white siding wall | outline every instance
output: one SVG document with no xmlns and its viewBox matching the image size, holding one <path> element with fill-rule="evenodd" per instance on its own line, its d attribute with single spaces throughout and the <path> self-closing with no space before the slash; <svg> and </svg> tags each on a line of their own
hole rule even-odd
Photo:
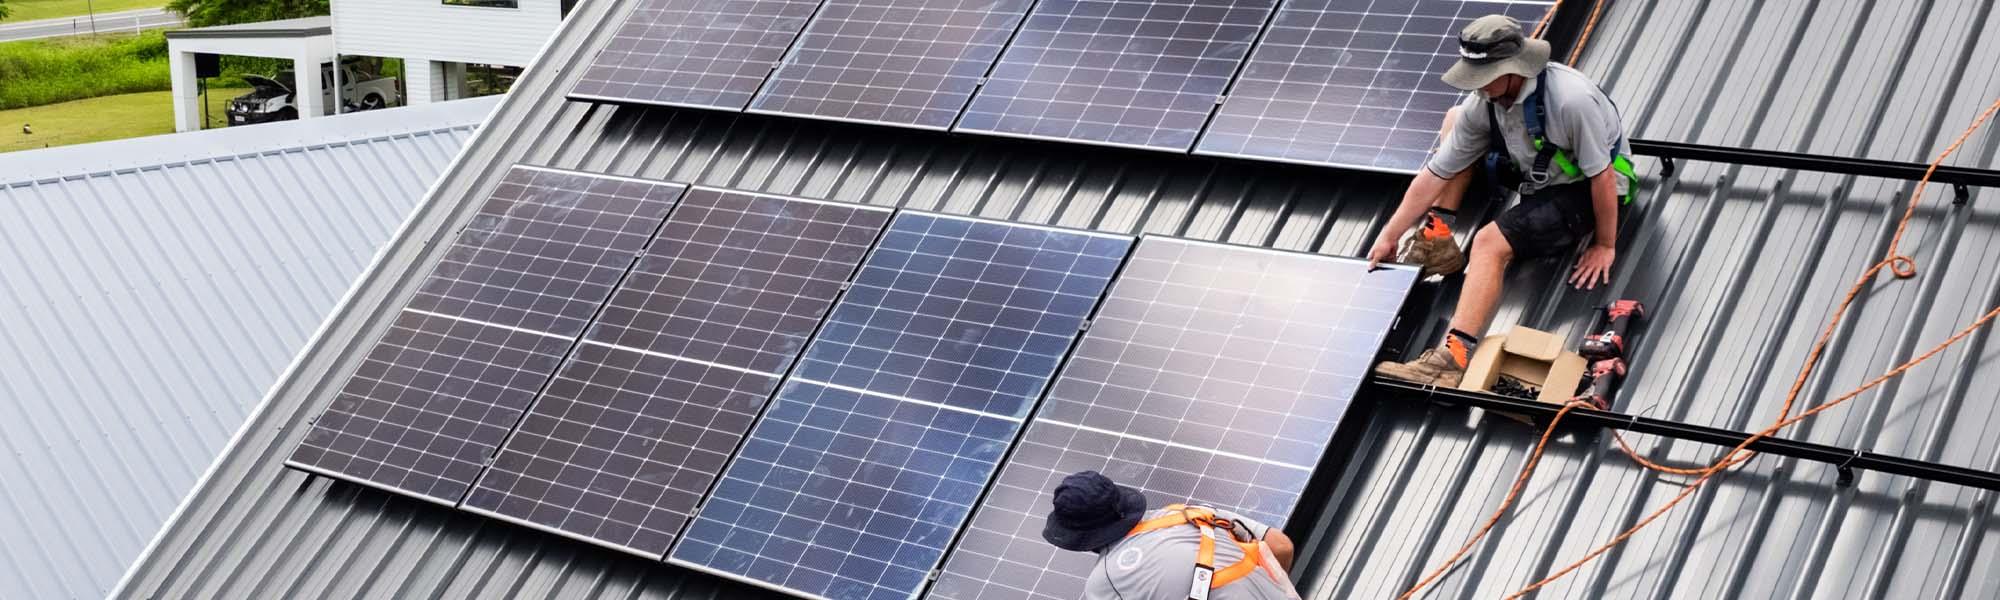
<svg viewBox="0 0 2000 600">
<path fill-rule="evenodd" d="M 519 7 L 510 9 L 446 5 L 440 0 L 333 0 L 332 8 L 336 46 L 341 54 L 444 61 L 526 66 L 560 23 L 560 0 L 518 0 Z"/>
</svg>

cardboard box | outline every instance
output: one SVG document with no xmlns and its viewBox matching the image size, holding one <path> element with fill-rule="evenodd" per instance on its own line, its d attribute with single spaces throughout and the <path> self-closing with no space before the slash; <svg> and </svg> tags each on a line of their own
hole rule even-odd
<svg viewBox="0 0 2000 600">
<path fill-rule="evenodd" d="M 1505 334 L 1489 335 L 1480 342 L 1471 358 L 1460 386 L 1460 390 L 1486 392 L 1504 374 L 1540 388 L 1539 401 L 1560 406 L 1572 399 L 1587 370 L 1587 362 L 1581 355 L 1566 350 L 1563 337 L 1546 332 L 1517 326 Z M 1516 420 L 1532 424 L 1532 420 L 1522 415 L 1501 413 Z"/>
</svg>

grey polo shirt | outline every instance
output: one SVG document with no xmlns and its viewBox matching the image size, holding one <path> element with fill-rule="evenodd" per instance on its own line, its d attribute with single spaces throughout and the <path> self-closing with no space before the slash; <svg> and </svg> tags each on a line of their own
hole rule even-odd
<svg viewBox="0 0 2000 600">
<path fill-rule="evenodd" d="M 1550 90 L 1544 96 L 1547 106 L 1546 137 L 1564 150 L 1583 173 L 1582 177 L 1570 176 L 1551 165 L 1549 185 L 1573 183 L 1598 174 L 1610 166 L 1614 154 L 1631 155 L 1621 119 L 1612 103 L 1589 77 L 1565 65 L 1552 62 L 1546 67 Z M 1426 166 L 1432 173 L 1446 179 L 1483 160 L 1488 150 L 1491 127 L 1487 106 L 1491 103 L 1479 93 L 1469 94 L 1459 105 L 1458 122 L 1431 157 Z M 1532 165 L 1536 152 L 1527 132 L 1523 102 L 1517 101 L 1510 107 L 1495 106 L 1508 151 L 1518 165 Z M 1523 99 L 1538 87 L 1537 80 L 1529 79 L 1520 94 Z M 1620 177 L 1617 188 L 1621 195 L 1628 193 L 1629 180 Z"/>
<path fill-rule="evenodd" d="M 1129 537 L 1104 550 L 1085 582 L 1083 600 L 1184 600 L 1192 584 L 1193 572 L 1201 537 L 1198 527 L 1183 526 L 1165 528 Z M 1211 591 L 1210 600 L 1276 600 L 1288 597 L 1275 582 L 1261 572 L 1253 574 Z M 1261 539 L 1269 530 L 1268 526 L 1228 511 L 1217 509 L 1214 514 L 1235 524 L 1235 534 L 1242 539 Z M 1244 556 L 1242 550 L 1225 538 L 1225 532 L 1217 531 L 1214 566 L 1218 569 L 1234 564 Z M 1155 509 L 1144 516 L 1146 520 L 1166 515 L 1168 511 Z"/>
</svg>

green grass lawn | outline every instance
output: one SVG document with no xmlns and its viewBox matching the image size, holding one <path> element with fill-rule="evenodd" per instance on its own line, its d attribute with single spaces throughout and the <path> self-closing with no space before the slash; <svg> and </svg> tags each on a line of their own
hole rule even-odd
<svg viewBox="0 0 2000 600">
<path fill-rule="evenodd" d="M 154 8 L 164 6 L 166 0 L 6 0 L 5 4 L 11 13 L 8 18 L 0 22 L 9 23 L 63 17 L 81 16 L 87 14 L 93 10 L 99 14 L 145 8 Z"/>
<path fill-rule="evenodd" d="M 59 146 L 171 133 L 173 129 L 172 101 L 171 92 L 147 92 L 109 96 L 36 107 L 0 111 L 0 152 Z M 209 93 L 209 128 L 224 126 L 224 109 L 229 99 L 247 92 L 243 89 L 211 89 Z M 22 124 L 33 125 L 33 135 L 21 133 Z"/>
</svg>

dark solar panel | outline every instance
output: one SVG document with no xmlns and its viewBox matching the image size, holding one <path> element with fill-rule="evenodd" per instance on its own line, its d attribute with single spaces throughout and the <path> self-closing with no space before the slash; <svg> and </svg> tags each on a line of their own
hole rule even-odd
<svg viewBox="0 0 2000 600">
<path fill-rule="evenodd" d="M 820 0 L 642 0 L 595 58 L 572 89 L 571 96 L 595 100 L 742 110 L 817 9 Z"/>
<path fill-rule="evenodd" d="M 573 338 L 479 323 L 430 313 L 403 311 L 316 421 L 289 461 L 297 467 L 447 503 L 456 503 L 488 457 L 573 344 Z"/>
<path fill-rule="evenodd" d="M 791 364 L 892 214 L 892 209 L 702 188 L 690 189 L 652 247 L 610 301 L 589 338 L 593 341 L 708 361 L 765 373 L 782 374 Z"/>
<path fill-rule="evenodd" d="M 462 231 L 410 301 L 312 427 L 289 461 L 293 466 L 447 503 L 456 503 L 546 381 L 682 192 L 683 186 L 515 166 Z"/>
<path fill-rule="evenodd" d="M 958 130 L 1047 139 L 1180 151 L 1188 150 L 1267 19 L 1277 0 L 1041 0 L 1028 16 L 1019 32 L 961 118 Z"/>
<path fill-rule="evenodd" d="M 1508 14 L 1531 27 L 1547 9 L 1549 2 L 1465 0 L 1288 0 L 1279 11 L 1197 147 L 1196 153 L 1411 173 L 1420 167 L 1431 149 L 1446 111 L 1464 96 L 1438 79 L 1457 59 L 1456 33 L 1473 19 L 1489 14 Z"/>
<path fill-rule="evenodd" d="M 889 123 L 935 129 L 949 128 L 1014 31 L 1031 0 L 828 0 L 800 39 L 796 47 L 751 105 L 751 110 L 850 121 Z"/>
<path fill-rule="evenodd" d="M 1146 492 L 1152 506 L 1187 501 L 1234 510 L 1277 527 L 1286 523 L 1414 280 L 1414 272 L 1401 268 L 1368 273 L 1365 261 L 1164 238 L 1142 240 L 977 513 L 930 596 L 955 599 L 1076 599 L 1095 557 L 1056 550 L 1039 537 L 1053 487 L 1068 473 L 1093 469 Z"/>
<path fill-rule="evenodd" d="M 651 557 L 663 555 L 774 389 L 889 219 L 891 209 L 699 188 L 688 191 L 654 243 L 614 295 L 581 346 L 526 417 L 464 504 L 469 509 Z"/>
<path fill-rule="evenodd" d="M 1016 432 L 1130 246 L 1130 238 L 904 212 L 893 223 L 795 370 L 673 552 L 673 562 L 806 595 L 830 598 L 910 598 L 919 590 L 975 502 Z"/>
<path fill-rule="evenodd" d="M 662 556 L 771 393 L 780 377 L 588 342 L 579 347 L 465 500 L 466 509 L 657 559 Z"/>
</svg>

